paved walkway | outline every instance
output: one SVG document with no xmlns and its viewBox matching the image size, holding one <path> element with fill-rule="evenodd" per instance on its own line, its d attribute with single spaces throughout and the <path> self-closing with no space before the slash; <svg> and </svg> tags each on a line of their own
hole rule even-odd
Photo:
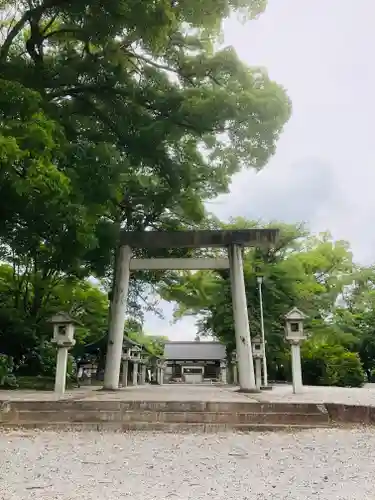
<svg viewBox="0 0 375 500">
<path fill-rule="evenodd" d="M 144 386 L 130 387 L 116 391 L 104 391 L 97 387 L 87 387 L 65 392 L 64 398 L 57 398 L 53 392 L 37 391 L 0 391 L 0 401 L 9 400 L 46 401 L 60 399 L 88 400 L 115 401 L 199 401 L 226 402 L 249 402 L 249 396 L 235 391 L 237 388 L 229 387 L 222 387 L 206 385 L 166 385 L 162 386 L 152 385 L 146 385 Z"/>
<path fill-rule="evenodd" d="M 329 403 L 375 406 L 375 384 L 368 384 L 363 388 L 313 387 L 305 386 L 302 394 L 293 395 L 291 385 L 275 385 L 272 391 L 265 391 L 259 394 L 243 394 L 236 392 L 236 388 L 228 386 L 172 385 L 157 386 L 151 385 L 132 387 L 113 392 L 102 391 L 97 387 L 86 387 L 66 392 L 63 398 L 57 398 L 53 392 L 35 391 L 0 391 L 0 401 L 11 400 L 46 401 L 60 399 L 115 401 L 189 401 L 238 402 L 255 401 L 264 402 Z"/>
<path fill-rule="evenodd" d="M 375 384 L 367 384 L 362 388 L 321 387 L 311 386 L 305 386 L 302 393 L 294 396 L 291 385 L 278 385 L 274 386 L 272 391 L 264 391 L 260 394 L 254 395 L 254 399 L 260 401 L 306 403 L 330 403 L 356 405 L 375 406 Z"/>
</svg>

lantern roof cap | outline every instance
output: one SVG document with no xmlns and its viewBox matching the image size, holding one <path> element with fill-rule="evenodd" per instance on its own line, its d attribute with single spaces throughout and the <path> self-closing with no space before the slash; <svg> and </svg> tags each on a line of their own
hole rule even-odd
<svg viewBox="0 0 375 500">
<path fill-rule="evenodd" d="M 49 323 L 56 324 L 61 324 L 63 325 L 70 324 L 83 325 L 79 321 L 74 318 L 71 317 L 68 313 L 64 312 L 59 312 L 51 317 L 48 321 Z"/>
<path fill-rule="evenodd" d="M 306 319 L 307 319 L 308 316 L 307 316 L 301 311 L 296 307 L 294 307 L 283 317 L 288 321 L 302 321 Z"/>
</svg>

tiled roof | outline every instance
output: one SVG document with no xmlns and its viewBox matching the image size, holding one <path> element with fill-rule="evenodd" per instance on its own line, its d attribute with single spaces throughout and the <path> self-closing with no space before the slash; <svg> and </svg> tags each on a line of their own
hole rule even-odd
<svg viewBox="0 0 375 500">
<path fill-rule="evenodd" d="M 181 342 L 165 342 L 164 358 L 168 360 L 218 360 L 226 358 L 226 350 L 224 345 L 218 342 L 195 342 L 191 341 Z"/>
</svg>

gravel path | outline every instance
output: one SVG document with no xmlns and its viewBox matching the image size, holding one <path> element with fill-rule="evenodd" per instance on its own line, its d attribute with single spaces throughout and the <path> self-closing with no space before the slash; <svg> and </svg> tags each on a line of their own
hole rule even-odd
<svg viewBox="0 0 375 500">
<path fill-rule="evenodd" d="M 340 430 L 324 429 L 291 434 L 265 434 L 181 435 L 140 433 L 128 434 L 94 433 L 16 432 L 0 434 L 0 500 L 46 499 L 113 500 L 128 498 L 135 500 L 171 499 L 175 500 L 213 498 L 217 500 L 274 499 L 369 500 L 374 498 L 375 478 L 374 470 L 375 456 L 375 433 L 370 430 Z"/>
</svg>

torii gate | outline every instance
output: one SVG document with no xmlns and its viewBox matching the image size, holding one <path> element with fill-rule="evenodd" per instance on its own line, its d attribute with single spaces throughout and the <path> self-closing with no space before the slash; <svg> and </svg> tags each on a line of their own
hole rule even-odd
<svg viewBox="0 0 375 500">
<path fill-rule="evenodd" d="M 254 372 L 243 267 L 242 248 L 247 247 L 270 247 L 277 241 L 279 230 L 275 229 L 247 229 L 245 230 L 222 230 L 176 231 L 172 232 L 156 231 L 132 232 L 123 231 L 121 235 L 119 252 L 116 264 L 114 293 L 112 298 L 107 353 L 104 380 L 104 389 L 115 390 L 119 388 L 119 381 L 130 272 L 137 270 L 178 270 L 229 269 L 231 281 L 233 310 L 237 352 L 240 390 L 244 392 L 258 392 L 256 386 Z M 228 248 L 228 258 L 168 258 L 132 259 L 132 248 L 154 249 L 187 248 L 212 248 L 215 247 Z"/>
</svg>

